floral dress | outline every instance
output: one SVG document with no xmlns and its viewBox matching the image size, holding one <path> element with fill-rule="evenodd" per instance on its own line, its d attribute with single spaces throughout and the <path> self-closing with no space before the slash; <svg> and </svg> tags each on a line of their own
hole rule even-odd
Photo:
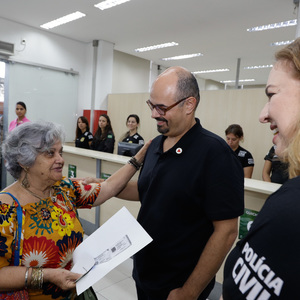
<svg viewBox="0 0 300 300">
<path fill-rule="evenodd" d="M 83 240 L 83 236 L 84 232 L 77 214 L 77 208 L 91 208 L 100 192 L 100 184 L 95 183 L 83 186 L 81 183 L 64 178 L 53 186 L 54 191 L 52 196 L 35 203 L 25 204 L 22 208 L 23 213 L 22 236 L 20 254 L 20 264 L 29 267 L 58 268 L 64 268 L 68 270 L 72 269 L 72 256 L 75 249 Z M 13 264 L 13 258 L 14 238 L 17 226 L 16 211 L 16 205 L 15 201 L 12 205 L 5 204 L 0 201 L 0 268 Z M 29 290 L 30 299 L 37 299 L 41 300 L 52 299 L 73 299 L 76 291 L 63 291 L 52 283 L 47 282 L 43 284 L 43 290 Z"/>
</svg>

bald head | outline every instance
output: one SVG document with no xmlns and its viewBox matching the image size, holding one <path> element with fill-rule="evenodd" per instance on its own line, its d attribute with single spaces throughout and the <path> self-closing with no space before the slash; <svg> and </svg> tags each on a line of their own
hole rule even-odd
<svg viewBox="0 0 300 300">
<path fill-rule="evenodd" d="M 179 66 L 171 67 L 167 69 L 162 73 L 160 74 L 152 85 L 151 94 L 157 91 L 160 93 L 165 93 L 169 95 L 173 95 L 174 102 L 175 102 L 186 97 L 194 97 L 197 101 L 197 106 L 200 100 L 199 89 L 198 84 L 194 76 L 191 72 L 184 68 Z"/>
</svg>

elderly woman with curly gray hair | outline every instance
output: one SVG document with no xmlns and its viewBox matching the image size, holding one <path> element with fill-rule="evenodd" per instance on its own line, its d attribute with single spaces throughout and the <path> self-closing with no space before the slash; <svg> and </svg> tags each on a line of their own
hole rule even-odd
<svg viewBox="0 0 300 300">
<path fill-rule="evenodd" d="M 62 176 L 64 161 L 62 155 L 63 151 L 64 133 L 61 126 L 48 122 L 34 122 L 24 124 L 8 134 L 3 146 L 3 156 L 7 170 L 12 174 L 16 181 L 0 193 L 0 295 L 8 292 L 13 293 L 19 290 L 27 290 L 30 299 L 76 299 L 75 282 L 81 275 L 70 271 L 72 264 L 72 254 L 75 249 L 83 240 L 83 229 L 78 218 L 77 208 L 91 208 L 99 205 L 120 192 L 138 169 L 144 157 L 148 144 L 133 158 L 124 166 L 104 182 L 85 185 L 79 180 L 72 181 Z M 18 250 L 16 235 L 21 222 L 22 231 Z M 17 210 L 21 208 L 21 219 L 17 221 Z M 19 256 L 15 261 L 15 252 L 17 248 Z"/>
</svg>

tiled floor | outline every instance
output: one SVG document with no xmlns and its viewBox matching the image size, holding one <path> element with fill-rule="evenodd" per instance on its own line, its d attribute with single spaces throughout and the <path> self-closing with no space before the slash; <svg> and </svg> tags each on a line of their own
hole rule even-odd
<svg viewBox="0 0 300 300">
<path fill-rule="evenodd" d="M 132 259 L 130 258 L 124 262 L 105 276 L 105 277 L 95 284 L 93 287 L 99 299 L 104 300 L 135 300 L 137 299 L 134 280 L 132 278 Z"/>
<path fill-rule="evenodd" d="M 106 275 L 106 276 L 96 283 L 93 287 L 97 295 L 99 300 L 137 300 L 136 290 L 134 281 L 132 277 L 133 260 L 130 258 L 125 261 Z M 221 293 L 222 284 L 216 283 L 215 287 L 209 296 L 208 300 L 219 300 Z M 87 234 L 83 237 L 86 238 Z"/>
<path fill-rule="evenodd" d="M 94 289 L 97 295 L 99 300 L 137 300 L 134 280 L 132 278 L 132 259 L 130 258 L 121 264 L 93 286 Z M 217 283 L 208 300 L 219 300 L 220 295 L 221 291 L 221 285 Z"/>
</svg>

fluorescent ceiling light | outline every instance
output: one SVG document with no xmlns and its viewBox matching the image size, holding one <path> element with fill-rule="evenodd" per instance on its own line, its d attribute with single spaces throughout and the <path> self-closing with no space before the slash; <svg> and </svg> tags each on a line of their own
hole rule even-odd
<svg viewBox="0 0 300 300">
<path fill-rule="evenodd" d="M 249 32 L 260 31 L 274 29 L 285 27 L 292 26 L 296 26 L 297 24 L 297 19 L 293 19 L 295 20 L 291 20 L 283 22 L 276 23 L 265 25 L 249 28 L 246 30 Z"/>
<path fill-rule="evenodd" d="M 78 11 L 73 13 L 57 19 L 50 22 L 44 24 L 39 27 L 41 27 L 45 29 L 50 29 L 64 24 L 78 19 L 86 16 L 86 15 Z"/>
<path fill-rule="evenodd" d="M 260 65 L 256 66 L 252 66 L 244 67 L 244 69 L 249 69 L 247 70 L 256 69 L 271 68 L 274 66 L 272 65 Z"/>
<path fill-rule="evenodd" d="M 154 50 L 168 47 L 177 46 L 178 46 L 178 43 L 174 42 L 169 42 L 167 43 L 156 45 L 145 47 L 135 49 L 136 52 L 142 52 Z"/>
<path fill-rule="evenodd" d="M 222 72 L 231 71 L 228 69 L 217 69 L 213 70 L 209 70 L 199 71 L 191 72 L 194 74 L 198 74 L 209 73 Z"/>
<path fill-rule="evenodd" d="M 293 40 L 289 40 L 287 41 L 276 42 L 269 44 L 272 46 L 280 46 L 289 44 L 295 41 Z"/>
<path fill-rule="evenodd" d="M 129 1 L 131 0 L 105 0 L 107 1 L 103 1 L 95 5 L 94 6 L 102 10 L 103 10 L 119 5 Z"/>
<path fill-rule="evenodd" d="M 194 54 L 190 54 L 177 56 L 166 58 L 162 58 L 163 61 L 175 60 L 179 60 L 184 59 L 192 58 L 200 56 L 204 56 L 202 55 L 204 54 L 198 53 Z"/>
<path fill-rule="evenodd" d="M 243 80 L 239 80 L 239 84 L 241 82 L 252 82 L 256 80 L 254 79 L 245 79 Z M 224 81 L 219 81 L 222 83 L 234 83 L 237 81 L 235 80 L 228 80 Z"/>
</svg>

